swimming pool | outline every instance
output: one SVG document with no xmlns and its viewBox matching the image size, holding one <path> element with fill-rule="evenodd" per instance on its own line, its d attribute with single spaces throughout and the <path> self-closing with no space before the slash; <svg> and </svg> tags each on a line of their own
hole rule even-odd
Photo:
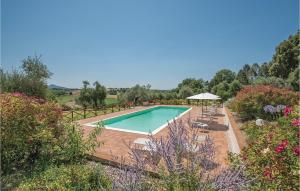
<svg viewBox="0 0 300 191">
<path fill-rule="evenodd" d="M 99 122 L 103 123 L 106 129 L 110 129 L 134 133 L 146 134 L 150 133 L 155 134 L 165 127 L 166 127 L 168 122 L 181 116 L 187 112 L 192 108 L 188 107 L 164 106 L 156 106 L 151 108 L 131 113 L 122 115 L 116 117 L 105 119 L 101 121 L 98 121 L 86 124 L 88 126 L 96 127 Z"/>
</svg>

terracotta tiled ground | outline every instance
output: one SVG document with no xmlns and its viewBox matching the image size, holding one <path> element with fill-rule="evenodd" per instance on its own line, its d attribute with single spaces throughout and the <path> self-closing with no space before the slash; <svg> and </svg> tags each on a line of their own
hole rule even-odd
<svg viewBox="0 0 300 191">
<path fill-rule="evenodd" d="M 142 137 L 147 137 L 147 135 L 138 134 L 134 133 L 130 133 L 114 130 L 104 129 L 101 135 L 97 138 L 102 141 L 103 141 L 104 145 L 97 149 L 95 153 L 94 152 L 94 157 L 106 160 L 112 160 L 112 154 L 116 156 L 121 156 L 128 157 L 129 148 L 123 143 L 125 142 L 127 143 L 132 142 L 136 139 Z M 217 148 L 217 156 L 216 160 L 224 165 L 226 164 L 226 161 L 228 149 L 227 137 L 226 139 L 225 131 L 214 131 L 210 130 L 208 134 L 212 137 L 214 141 Z M 88 133 L 92 127 L 82 125 L 83 124 L 96 121 L 123 114 L 147 108 L 145 107 L 136 107 L 136 108 L 123 111 L 95 117 L 77 121 L 80 125 L 84 126 L 85 133 Z M 186 122 L 189 116 L 190 116 L 192 120 L 197 118 L 201 112 L 201 107 L 193 106 L 191 110 L 180 118 Z M 155 135 L 157 138 L 166 136 L 168 129 L 164 128 Z M 220 124 L 224 124 L 223 115 L 218 115 L 214 120 Z M 219 110 L 221 114 L 221 107 Z"/>
</svg>

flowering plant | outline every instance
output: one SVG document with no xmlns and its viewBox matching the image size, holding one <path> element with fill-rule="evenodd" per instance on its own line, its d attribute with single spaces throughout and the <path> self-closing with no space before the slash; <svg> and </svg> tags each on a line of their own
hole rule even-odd
<svg viewBox="0 0 300 191">
<path fill-rule="evenodd" d="M 130 151 L 130 160 L 133 162 L 129 165 L 124 165 L 125 159 L 121 160 L 121 169 L 114 169 L 113 174 L 117 177 L 113 182 L 114 190 L 146 190 L 142 187 L 147 185 L 147 190 L 161 190 L 192 190 L 233 190 L 244 189 L 249 186 L 251 181 L 244 173 L 244 166 L 239 166 L 232 168 L 221 168 L 215 159 L 215 146 L 212 139 L 208 137 L 201 143 L 197 142 L 197 132 L 184 125 L 183 121 L 178 122 L 174 121 L 168 125 L 168 135 L 163 138 L 156 138 L 151 135 L 148 138 L 148 151 L 143 152 L 134 146 L 129 145 Z M 149 172 L 155 173 L 158 178 L 155 182 L 151 177 Z M 115 156 L 113 160 L 119 160 Z"/>
<path fill-rule="evenodd" d="M 298 181 L 300 177 L 299 170 L 299 157 L 300 153 L 299 140 L 300 133 L 299 128 L 299 117 L 297 111 L 298 108 L 294 109 L 290 107 L 286 107 L 290 109 L 288 109 L 285 116 L 277 118 L 277 122 L 268 123 L 261 127 L 258 126 L 253 122 L 244 123 L 243 128 L 248 136 L 249 145 L 243 151 L 241 156 L 243 162 L 246 166 L 247 172 L 256 178 L 256 185 L 259 185 L 253 190 L 292 190 L 297 189 L 300 185 Z"/>
<path fill-rule="evenodd" d="M 232 109 L 238 113 L 242 118 L 247 120 L 250 119 L 260 118 L 267 119 L 272 119 L 269 114 L 276 114 L 278 111 L 278 114 L 282 112 L 284 105 L 294 105 L 298 104 L 299 96 L 297 93 L 287 89 L 270 86 L 262 85 L 255 86 L 246 86 L 239 92 L 234 100 L 231 105 Z M 278 105 L 275 107 L 273 106 Z"/>
</svg>

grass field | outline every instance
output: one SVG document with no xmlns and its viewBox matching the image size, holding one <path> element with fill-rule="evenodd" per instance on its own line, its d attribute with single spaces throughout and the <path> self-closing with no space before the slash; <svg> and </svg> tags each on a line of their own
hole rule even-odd
<svg viewBox="0 0 300 191">
<path fill-rule="evenodd" d="M 114 107 L 112 108 L 107 108 L 104 110 L 100 110 L 96 112 L 92 110 L 87 110 L 85 114 L 86 114 L 86 118 L 94 117 L 97 116 L 114 112 L 121 111 L 128 109 L 129 108 L 119 107 Z M 84 119 L 84 114 L 83 110 L 75 110 L 77 111 L 73 111 L 73 121 L 80 120 L 80 119 Z M 69 121 L 72 119 L 72 111 L 64 111 L 63 114 L 64 120 Z"/>
<path fill-rule="evenodd" d="M 61 96 L 57 97 L 57 100 L 60 105 L 66 104 L 71 102 L 75 103 L 75 99 L 80 96 L 78 95 L 63 95 L 65 96 Z M 108 105 L 114 104 L 118 103 L 118 101 L 116 97 L 115 96 L 111 96 L 109 94 L 105 100 L 105 104 Z"/>
</svg>

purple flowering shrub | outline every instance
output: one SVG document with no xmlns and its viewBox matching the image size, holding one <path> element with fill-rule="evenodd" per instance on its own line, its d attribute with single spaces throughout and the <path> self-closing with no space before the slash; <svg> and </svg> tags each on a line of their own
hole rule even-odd
<svg viewBox="0 0 300 191">
<path fill-rule="evenodd" d="M 280 104 L 276 106 L 276 107 L 272 105 L 267 105 L 263 107 L 264 113 L 264 118 L 270 120 L 274 120 L 283 115 L 285 110 L 286 107 L 287 109 L 287 106 Z"/>
<path fill-rule="evenodd" d="M 113 183 L 115 190 L 200 190 L 230 190 L 245 189 L 250 183 L 249 179 L 245 176 L 243 167 L 231 168 L 222 168 L 215 160 L 216 149 L 213 141 L 208 135 L 203 142 L 197 142 L 197 130 L 192 129 L 185 126 L 183 121 L 173 122 L 168 124 L 168 134 L 166 137 L 156 138 L 152 135 L 147 138 L 150 140 L 147 145 L 148 151 L 142 150 L 133 145 L 129 145 L 130 151 L 131 164 L 126 166 L 123 160 L 119 169 L 114 169 L 113 173 L 115 176 Z"/>
</svg>

